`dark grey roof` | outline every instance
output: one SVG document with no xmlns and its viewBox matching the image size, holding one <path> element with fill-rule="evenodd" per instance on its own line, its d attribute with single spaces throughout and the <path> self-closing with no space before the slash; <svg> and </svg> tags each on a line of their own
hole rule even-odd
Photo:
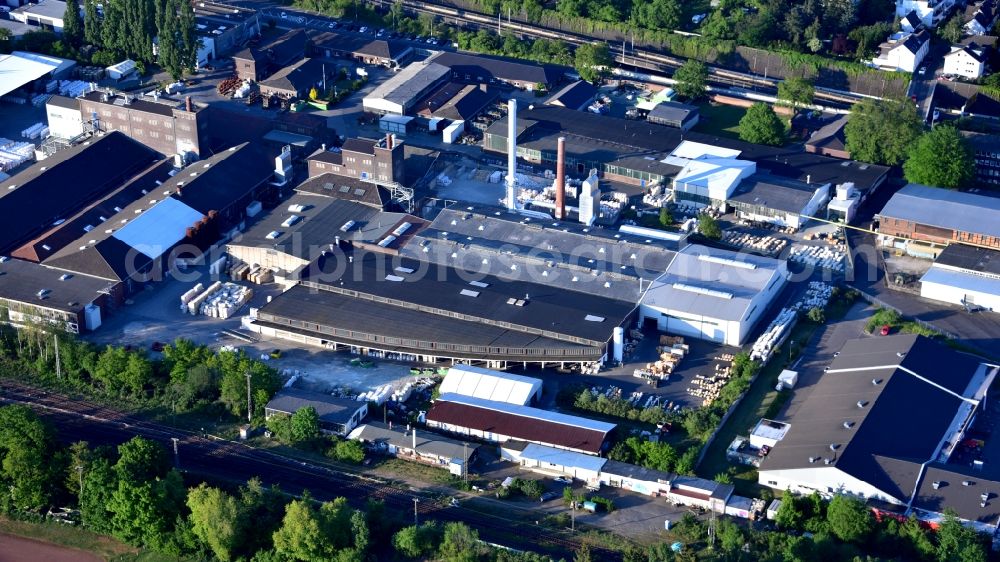
<svg viewBox="0 0 1000 562">
<path fill-rule="evenodd" d="M 507 323 L 514 328 L 520 326 L 552 333 L 554 338 L 567 338 L 578 343 L 591 345 L 609 341 L 613 328 L 621 323 L 635 308 L 634 302 L 619 301 L 572 290 L 554 290 L 548 285 L 478 274 L 475 269 L 461 270 L 446 266 L 421 262 L 408 258 L 370 252 L 354 252 L 352 264 L 339 263 L 346 258 L 339 253 L 318 259 L 304 273 L 304 279 L 338 290 L 351 290 L 381 298 L 393 299 L 405 303 L 437 309 L 449 313 Z M 387 274 L 401 277 L 399 281 L 386 281 Z M 400 268 L 412 269 L 414 274 L 399 273 Z M 588 315 L 598 317 L 603 321 L 586 321 Z M 523 301 L 521 307 L 513 303 L 519 300 Z"/>
<path fill-rule="evenodd" d="M 6 252 L 50 227 L 57 221 L 66 219 L 84 206 L 116 189 L 158 159 L 158 153 L 118 132 L 112 132 L 59 152 L 0 183 L 0 214 L 3 218 L 3 226 L 0 230 L 0 252 Z"/>
<path fill-rule="evenodd" d="M 79 99 L 58 95 L 53 95 L 46 101 L 46 105 L 51 105 L 68 109 L 79 110 Z"/>
<path fill-rule="evenodd" d="M 915 11 L 911 11 L 902 18 L 909 23 L 912 28 L 916 28 L 922 25 L 922 21 L 916 13 Z"/>
<path fill-rule="evenodd" d="M 945 56 L 951 56 L 956 54 L 959 52 L 963 52 L 974 60 L 981 63 L 986 63 L 986 58 L 985 53 L 980 50 L 978 52 L 975 46 L 968 45 L 964 45 L 959 47 L 955 47 Z"/>
<path fill-rule="evenodd" d="M 234 58 L 274 63 L 280 65 L 285 65 L 302 56 L 309 41 L 305 30 L 298 28 L 289 31 L 263 46 L 247 48 L 234 55 Z"/>
<path fill-rule="evenodd" d="M 997 152 L 998 147 L 1000 147 L 1000 134 L 993 134 L 965 131 L 960 131 L 960 133 L 966 140 L 973 149 L 975 151 Z"/>
<path fill-rule="evenodd" d="M 231 244 L 242 246 L 274 249 L 308 261 L 314 259 L 319 252 L 336 243 L 336 239 L 375 244 L 405 221 L 418 226 L 422 220 L 402 213 L 388 213 L 368 205 L 333 197 L 299 193 L 282 203 L 282 207 L 275 209 L 246 232 L 238 236 Z M 300 218 L 292 226 L 286 227 L 281 224 L 294 215 Z M 306 209 L 295 212 L 288 210 L 291 205 L 302 205 Z M 347 232 L 340 229 L 351 220 L 353 224 Z M 281 234 L 272 240 L 267 236 L 274 231 Z M 369 186 L 373 191 L 376 186 Z"/>
<path fill-rule="evenodd" d="M 578 110 L 582 108 L 594 98 L 598 92 L 597 88 L 589 82 L 582 80 L 578 80 L 563 87 L 549 98 L 546 103 L 550 105 L 560 105 L 569 109 Z"/>
<path fill-rule="evenodd" d="M 449 438 L 421 429 L 416 432 L 416 452 L 425 455 L 432 455 L 442 458 L 462 460 L 466 454 L 471 458 L 479 447 L 479 444 Z M 373 421 L 357 428 L 352 432 L 351 437 L 367 443 L 385 446 L 390 445 L 405 449 L 413 449 L 413 435 L 406 430 L 404 426 L 397 425 L 391 428 L 385 424 Z"/>
<path fill-rule="evenodd" d="M 283 90 L 287 92 L 302 93 L 308 94 L 308 89 L 322 82 L 324 70 L 332 81 L 336 75 L 336 64 L 322 59 L 310 58 L 305 58 L 283 68 L 259 84 L 264 87 Z"/>
<path fill-rule="evenodd" d="M 518 121 L 518 145 L 554 154 L 558 137 L 563 136 L 567 138 L 567 153 L 583 156 L 589 161 L 611 162 L 627 156 L 650 157 L 661 161 L 684 140 L 739 150 L 741 159 L 755 161 L 759 172 L 817 183 L 835 183 L 853 182 L 859 190 L 865 191 L 881 183 L 888 174 L 888 167 L 843 160 L 805 152 L 800 146 L 778 147 L 751 144 L 739 140 L 677 129 L 644 121 L 633 121 L 553 106 L 541 105 L 533 109 L 519 110 Z M 488 128 L 487 133 L 506 139 L 507 120 L 504 116 Z"/>
<path fill-rule="evenodd" d="M 930 40 L 930 35 L 924 29 L 909 35 L 904 42 L 903 45 L 907 50 L 914 54 L 915 54 Z"/>
<path fill-rule="evenodd" d="M 564 67 L 540 64 L 516 59 L 459 52 L 444 51 L 429 59 L 436 63 L 449 68 L 458 78 L 468 74 L 472 80 L 488 80 L 492 78 L 509 81 L 540 83 L 550 87 L 557 83 L 566 70 Z"/>
<path fill-rule="evenodd" d="M 440 118 L 449 119 L 454 121 L 463 120 L 471 120 L 497 99 L 499 94 L 495 91 L 490 89 L 485 90 L 479 85 L 465 85 L 460 91 L 439 107 L 432 110 L 432 116 Z"/>
<path fill-rule="evenodd" d="M 637 481 L 654 482 L 661 482 L 665 483 L 670 481 L 676 476 L 670 473 L 612 460 L 607 460 L 601 470 L 602 473 L 630 478 Z"/>
<path fill-rule="evenodd" d="M 754 205 L 758 205 L 777 210 L 792 213 L 801 213 L 812 199 L 816 190 L 822 186 L 818 184 L 811 184 L 765 174 L 754 174 L 740 182 L 729 199 L 733 201 Z"/>
<path fill-rule="evenodd" d="M 923 336 L 897 335 L 848 341 L 813 388 L 811 394 L 788 422 L 790 426 L 787 434 L 762 461 L 760 471 L 821 468 L 828 463 L 843 472 L 868 483 L 904 504 L 911 495 L 922 463 L 933 457 L 964 403 L 958 396 L 970 397 L 979 390 L 969 387 L 986 380 L 985 370 L 974 357 L 954 351 Z"/>
<path fill-rule="evenodd" d="M 391 39 L 373 39 L 367 36 L 349 35 L 327 31 L 310 31 L 309 33 L 312 41 L 317 48 L 347 53 L 359 56 L 372 57 L 390 61 L 395 61 L 410 53 L 413 49 L 404 43 Z"/>
<path fill-rule="evenodd" d="M 295 190 L 301 193 L 308 193 L 356 202 L 380 209 L 383 209 L 390 199 L 390 195 L 386 189 L 369 182 L 364 181 L 357 178 L 342 176 L 327 172 L 307 179 L 297 186 Z M 324 158 L 318 158 L 324 161 L 329 161 Z M 335 153 L 326 152 L 322 155 Z M 335 163 L 340 164 L 339 158 Z M 338 157 L 341 153 L 336 153 Z"/>
<path fill-rule="evenodd" d="M 990 49 L 994 48 L 1000 38 L 994 35 L 971 35 L 963 38 L 959 43 L 959 44 L 968 46 L 979 47 Z"/>
<path fill-rule="evenodd" d="M 153 101 L 145 97 L 128 94 L 110 94 L 108 101 L 104 101 L 105 92 L 98 90 L 94 90 L 83 95 L 79 98 L 93 102 L 120 107 L 133 111 L 155 114 L 166 117 L 172 117 L 174 109 L 179 107 L 184 103 L 176 99 L 163 97 Z M 125 95 L 129 96 L 128 106 L 125 105 Z M 197 107 L 196 111 L 202 108 Z"/>
<path fill-rule="evenodd" d="M 351 137 L 345 140 L 342 145 L 341 150 L 371 155 L 374 155 L 374 148 L 378 141 L 372 139 L 368 139 Z"/>
<path fill-rule="evenodd" d="M 847 115 L 838 117 L 812 133 L 806 144 L 812 146 L 841 151 L 846 151 L 846 143 L 845 128 L 847 121 Z"/>
<path fill-rule="evenodd" d="M 675 122 L 684 123 L 699 115 L 699 108 L 693 105 L 674 102 L 661 102 L 654 107 L 648 114 L 647 119 L 654 122 Z"/>
<path fill-rule="evenodd" d="M 247 142 L 222 151 L 206 159 L 187 167 L 163 184 L 162 188 L 174 190 L 180 185 L 181 193 L 173 196 L 192 208 L 204 214 L 225 209 L 238 200 L 273 178 L 273 159 L 269 158 L 251 143 Z"/>
<path fill-rule="evenodd" d="M 292 388 L 283 388 L 266 404 L 266 409 L 292 414 L 301 408 L 312 407 L 316 410 L 321 422 L 336 424 L 344 424 L 350 421 L 357 411 L 364 407 L 366 403 L 346 398 L 334 397 L 326 394 L 310 392 Z"/>
<path fill-rule="evenodd" d="M 8 259 L 0 263 L 0 299 L 74 313 L 79 313 L 89 304 L 101 297 L 101 293 L 110 287 L 110 281 L 84 275 L 70 274 L 65 280 L 61 279 L 68 271 L 20 260 Z M 41 297 L 37 294 L 43 290 L 48 291 Z"/>
<path fill-rule="evenodd" d="M 996 275 L 1000 275 L 1000 251 L 991 250 L 960 244 L 950 244 L 938 257 L 934 263 L 975 272 Z"/>
<path fill-rule="evenodd" d="M 150 264 L 149 258 L 113 236 L 107 236 L 91 245 L 85 237 L 76 241 L 45 261 L 46 265 L 113 281 L 123 281 L 145 272 Z"/>
<path fill-rule="evenodd" d="M 996 472 L 986 473 L 966 467 L 949 464 L 932 463 L 928 465 L 916 493 L 913 503 L 913 508 L 939 514 L 949 509 L 955 511 L 960 518 L 980 524 L 996 527 L 1000 518 L 1000 481 L 997 477 Z M 981 505 L 983 493 L 987 495 L 985 507 Z"/>
<path fill-rule="evenodd" d="M 891 218 L 963 232 L 968 232 L 1000 237 L 1000 198 L 914 184 L 909 184 L 894 194 L 878 214 L 882 217 Z"/>
</svg>

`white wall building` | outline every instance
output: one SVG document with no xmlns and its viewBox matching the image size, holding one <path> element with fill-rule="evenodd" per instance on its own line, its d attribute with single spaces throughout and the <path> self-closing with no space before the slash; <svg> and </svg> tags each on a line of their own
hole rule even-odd
<svg viewBox="0 0 1000 562">
<path fill-rule="evenodd" d="M 601 457 L 554 448 L 532 443 L 527 443 L 516 441 L 510 441 L 501 446 L 501 458 L 518 464 L 525 469 L 552 476 L 565 476 L 585 482 L 591 485 L 599 483 L 602 469 L 607 461 Z"/>
<path fill-rule="evenodd" d="M 648 287 L 640 301 L 640 322 L 666 332 L 735 346 L 742 345 L 757 321 L 784 286 L 787 278 L 787 266 L 786 261 L 694 245 L 690 245 L 678 253 L 665 272 Z"/>
<path fill-rule="evenodd" d="M 896 17 L 902 18 L 913 12 L 914 12 L 927 28 L 933 28 L 943 21 L 954 5 L 954 0 L 896 0 Z"/>
<path fill-rule="evenodd" d="M 983 48 L 975 48 L 968 46 L 953 45 L 950 51 L 944 58 L 943 74 L 948 75 L 953 75 L 965 77 L 971 79 L 978 79 L 984 75 L 986 58 Z"/>
<path fill-rule="evenodd" d="M 61 0 L 42 0 L 36 4 L 27 4 L 10 12 L 10 19 L 38 27 L 61 34 L 64 26 L 63 20 L 67 4 Z M 81 19 L 83 14 L 81 9 Z"/>
<path fill-rule="evenodd" d="M 467 365 L 457 365 L 450 368 L 440 386 L 440 394 L 451 393 L 483 399 L 525 406 L 534 402 L 541 398 L 542 390 L 542 381 L 538 379 L 500 372 Z"/>
<path fill-rule="evenodd" d="M 49 131 L 52 136 L 64 139 L 71 139 L 83 134 L 83 117 L 80 111 L 78 99 L 55 95 L 46 102 L 46 112 Z"/>
<path fill-rule="evenodd" d="M 982 307 L 989 311 L 1000 312 L 1000 252 L 958 244 L 950 244 L 939 256 L 936 261 L 921 279 L 921 297 L 971 307 Z"/>
<path fill-rule="evenodd" d="M 895 33 L 885 42 L 879 46 L 879 55 L 870 62 L 874 66 L 886 70 L 914 73 L 918 69 L 929 49 L 929 35 L 925 30 L 913 33 L 899 32 Z"/>
</svg>

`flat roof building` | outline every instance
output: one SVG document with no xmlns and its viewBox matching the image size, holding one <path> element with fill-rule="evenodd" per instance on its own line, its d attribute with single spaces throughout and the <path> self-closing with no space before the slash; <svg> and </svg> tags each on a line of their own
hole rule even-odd
<svg viewBox="0 0 1000 562">
<path fill-rule="evenodd" d="M 967 242 L 1000 250 L 1000 198 L 915 184 L 909 184 L 893 195 L 878 215 L 880 234 L 936 244 L 946 245 L 954 241 Z"/>
<path fill-rule="evenodd" d="M 446 67 L 450 70 L 453 79 L 476 83 L 487 83 L 491 84 L 504 83 L 517 88 L 530 91 L 536 90 L 540 86 L 546 90 L 551 90 L 561 81 L 567 69 L 556 65 L 540 64 L 519 59 L 451 51 L 442 51 L 428 59 L 436 64 Z"/>
<path fill-rule="evenodd" d="M 300 409 L 310 407 L 314 408 L 318 414 L 320 427 L 322 431 L 342 436 L 346 436 L 352 432 L 368 414 L 368 402 L 336 397 L 325 394 L 305 391 L 292 388 L 286 388 L 279 391 L 267 404 L 265 408 L 265 415 L 268 419 L 276 415 L 292 415 Z"/>
<path fill-rule="evenodd" d="M 964 306 L 971 309 L 1000 312 L 1000 251 L 992 250 L 960 244 L 952 244 L 943 250 L 929 270 L 921 278 L 920 295 L 925 298 Z"/>
<path fill-rule="evenodd" d="M 433 432 L 378 422 L 372 422 L 356 427 L 347 438 L 364 443 L 373 451 L 403 459 L 446 468 L 453 474 L 460 477 L 465 473 L 463 468 L 474 462 L 480 444 L 458 440 L 439 435 Z"/>
<path fill-rule="evenodd" d="M 138 96 L 110 91 L 95 90 L 78 98 L 82 122 L 91 124 L 95 130 L 108 132 L 118 131 L 166 156 L 181 155 L 188 159 L 202 156 L 208 147 L 209 126 L 206 107 L 190 101 L 158 96 Z"/>
<path fill-rule="evenodd" d="M 327 57 L 340 57 L 352 59 L 362 64 L 383 66 L 389 68 L 399 68 L 409 62 L 415 54 L 413 48 L 402 42 L 391 39 L 373 39 L 366 36 L 348 35 L 331 32 L 322 32 L 312 35 L 313 49 Z"/>
<path fill-rule="evenodd" d="M 233 56 L 235 72 L 240 79 L 248 79 L 254 81 L 262 81 L 280 69 L 304 57 L 309 49 L 310 41 L 304 29 L 293 29 L 270 42 L 263 45 L 249 47 L 242 50 Z"/>
<path fill-rule="evenodd" d="M 608 435 L 616 426 L 609 423 L 528 407 L 452 394 L 442 394 L 427 413 L 427 426 L 445 431 L 475 437 L 489 441 L 503 443 L 513 439 L 564 450 L 596 455 L 602 451 Z"/>
<path fill-rule="evenodd" d="M 0 302 L 6 310 L 6 317 L 0 320 L 20 324 L 49 324 L 71 333 L 96 330 L 102 322 L 102 307 L 106 304 L 105 295 L 110 285 L 108 281 L 16 259 L 0 258 Z"/>
<path fill-rule="evenodd" d="M 27 4 L 11 11 L 9 15 L 12 20 L 35 26 L 39 29 L 52 31 L 58 34 L 62 33 L 66 8 L 66 2 L 59 0 L 41 0 L 37 3 Z M 81 18 L 83 17 L 81 7 Z"/>
<path fill-rule="evenodd" d="M 698 106 L 676 102 L 661 102 L 652 109 L 647 116 L 647 120 L 650 122 L 687 131 L 691 129 L 698 123 L 700 114 Z"/>
<path fill-rule="evenodd" d="M 817 492 L 826 498 L 839 492 L 884 503 L 906 516 L 913 510 L 921 517 L 941 515 L 947 508 L 963 509 L 962 519 L 975 522 L 986 514 L 995 528 L 998 509 L 986 501 L 987 506 L 950 505 L 948 496 L 964 494 L 962 480 L 983 481 L 996 480 L 996 469 L 980 471 L 977 478 L 954 475 L 969 471 L 965 464 L 950 464 L 949 459 L 963 441 L 999 369 L 922 336 L 908 334 L 847 341 L 824 371 L 806 399 L 787 422 L 790 426 L 785 436 L 760 463 L 759 484 L 799 494 Z M 936 470 L 953 473 L 949 476 L 933 476 Z M 990 491 L 976 485 L 979 493 Z M 931 501 L 934 495 L 945 501 Z"/>
<path fill-rule="evenodd" d="M 787 280 L 787 266 L 785 261 L 696 245 L 692 245 L 679 252 L 664 273 L 647 288 L 640 302 L 640 320 L 643 324 L 671 334 L 693 337 L 733 346 L 742 345 L 763 313 L 783 288 Z"/>
<path fill-rule="evenodd" d="M 447 67 L 436 63 L 431 59 L 426 61 L 412 63 L 377 87 L 369 94 L 363 98 L 363 107 L 365 111 L 379 114 L 402 115 L 408 115 L 422 98 L 449 79 L 450 71 Z"/>
</svg>

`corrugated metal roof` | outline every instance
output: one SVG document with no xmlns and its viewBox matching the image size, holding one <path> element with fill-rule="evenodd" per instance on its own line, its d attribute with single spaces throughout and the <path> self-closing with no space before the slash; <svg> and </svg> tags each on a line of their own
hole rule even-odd
<svg viewBox="0 0 1000 562">
<path fill-rule="evenodd" d="M 451 368 L 441 384 L 440 389 L 441 394 L 454 393 L 472 397 L 503 402 L 520 405 L 527 405 L 536 394 L 541 392 L 542 381 L 538 379 L 494 371 L 466 365 L 458 365 Z"/>
<path fill-rule="evenodd" d="M 921 224 L 960 231 L 1000 237 L 1000 198 L 926 186 L 918 184 L 909 184 L 893 195 L 879 214 L 882 217 L 900 219 Z"/>
</svg>

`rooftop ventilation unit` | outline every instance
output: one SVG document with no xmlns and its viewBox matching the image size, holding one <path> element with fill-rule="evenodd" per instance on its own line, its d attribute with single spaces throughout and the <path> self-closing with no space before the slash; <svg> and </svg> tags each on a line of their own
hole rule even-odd
<svg viewBox="0 0 1000 562">
<path fill-rule="evenodd" d="M 897 357 L 902 358 L 906 355 L 905 354 L 904 352 L 897 352 L 896 355 Z"/>
<path fill-rule="evenodd" d="M 393 230 L 393 234 L 398 237 L 404 233 L 411 227 L 411 223 L 405 222 L 400 225 L 395 229 Z"/>
<path fill-rule="evenodd" d="M 941 482 L 939 481 L 936 481 L 932 482 L 932 488 L 936 490 L 940 488 L 941 484 Z"/>
<path fill-rule="evenodd" d="M 752 263 L 729 258 L 702 254 L 697 257 L 699 261 L 707 262 L 750 270 L 754 270 L 757 269 L 757 265 Z"/>
<path fill-rule="evenodd" d="M 825 465 L 829 465 L 833 463 L 832 459 L 828 458 L 824 458 L 823 460 Z"/>
<path fill-rule="evenodd" d="M 606 321 L 604 317 L 589 314 L 585 316 L 585 321 L 596 322 L 602 322 Z"/>
<path fill-rule="evenodd" d="M 383 247 L 383 248 L 388 246 L 393 243 L 396 239 L 396 236 L 390 235 L 378 242 L 378 246 Z"/>
<path fill-rule="evenodd" d="M 72 275 L 67 273 L 68 274 L 64 274 L 60 275 L 59 280 L 62 281 L 66 281 L 72 278 Z"/>
<path fill-rule="evenodd" d="M 284 227 L 288 228 L 298 222 L 302 218 L 298 215 L 291 215 L 280 224 Z"/>
<path fill-rule="evenodd" d="M 868 403 L 867 401 L 863 400 L 859 400 L 857 403 L 857 407 L 860 408 L 864 408 Z"/>
<path fill-rule="evenodd" d="M 674 283 L 672 286 L 674 289 L 724 299 L 729 300 L 734 297 L 733 293 L 702 287 L 681 283 Z"/>
<path fill-rule="evenodd" d="M 349 220 L 340 227 L 340 231 L 346 232 L 348 231 L 356 224 L 354 220 Z"/>
<path fill-rule="evenodd" d="M 461 289 L 460 294 L 464 296 L 474 297 L 478 297 L 480 293 L 480 292 L 467 289 Z"/>
<path fill-rule="evenodd" d="M 385 277 L 386 281 L 400 282 L 404 281 L 404 278 L 396 275 L 392 275 L 390 274 Z"/>
<path fill-rule="evenodd" d="M 490 286 L 488 285 L 490 284 L 479 281 L 470 281 L 469 284 L 473 286 L 481 288 L 486 288 Z"/>
<path fill-rule="evenodd" d="M 810 456 L 808 459 L 809 463 L 814 463 L 818 461 L 820 457 L 818 457 Z"/>
<path fill-rule="evenodd" d="M 876 378 L 872 379 L 872 385 L 878 385 L 882 383 L 883 381 L 883 379 Z"/>
<path fill-rule="evenodd" d="M 832 443 L 829 445 L 829 449 L 832 451 L 836 451 L 840 446 L 840 445 L 836 443 Z"/>
<path fill-rule="evenodd" d="M 273 240 L 277 238 L 281 235 L 281 231 L 270 231 L 266 236 L 267 239 Z"/>
<path fill-rule="evenodd" d="M 43 299 L 47 298 L 47 296 L 51 293 L 51 289 L 40 289 L 36 294 L 38 298 Z"/>
<path fill-rule="evenodd" d="M 844 421 L 843 423 L 843 427 L 846 429 L 850 429 L 853 427 L 854 423 L 853 421 Z"/>
<path fill-rule="evenodd" d="M 300 213 L 306 210 L 306 206 L 301 204 L 293 204 L 288 206 L 287 210 L 292 213 Z"/>
<path fill-rule="evenodd" d="M 972 481 L 968 480 L 963 480 L 962 483 L 962 485 L 967 487 L 972 485 Z"/>
</svg>

